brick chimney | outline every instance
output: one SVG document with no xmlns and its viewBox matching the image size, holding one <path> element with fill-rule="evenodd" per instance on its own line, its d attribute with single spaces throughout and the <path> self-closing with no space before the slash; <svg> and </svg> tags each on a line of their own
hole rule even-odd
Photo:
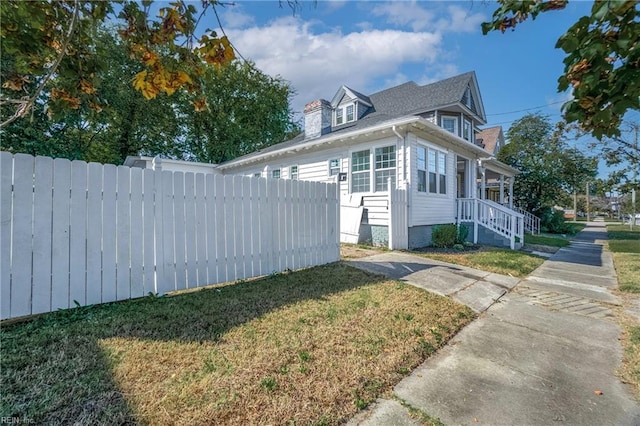
<svg viewBox="0 0 640 426">
<path fill-rule="evenodd" d="M 323 99 L 319 99 L 307 104 L 304 109 L 305 129 L 305 139 L 315 138 L 331 132 L 332 114 L 331 103 Z"/>
</svg>

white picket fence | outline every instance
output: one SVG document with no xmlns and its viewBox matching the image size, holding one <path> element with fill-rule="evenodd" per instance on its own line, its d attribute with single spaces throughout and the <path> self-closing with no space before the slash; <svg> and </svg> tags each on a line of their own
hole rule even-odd
<svg viewBox="0 0 640 426">
<path fill-rule="evenodd" d="M 5 319 L 75 307 L 109 302 L 231 281 L 322 264 L 339 260 L 339 196 L 336 184 L 162 171 L 48 158 L 2 152 L 0 156 L 0 318 Z"/>
</svg>

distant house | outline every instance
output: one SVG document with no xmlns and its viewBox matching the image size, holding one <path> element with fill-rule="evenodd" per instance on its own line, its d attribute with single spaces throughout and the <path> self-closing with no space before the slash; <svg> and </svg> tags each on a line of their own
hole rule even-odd
<svg viewBox="0 0 640 426">
<path fill-rule="evenodd" d="M 470 228 L 469 238 L 475 241 L 515 248 L 523 241 L 522 215 L 509 208 L 516 169 L 498 161 L 487 147 L 491 143 L 497 146 L 502 142 L 490 142 L 489 130 L 480 131 L 480 127 L 486 125 L 486 116 L 475 72 L 470 72 L 423 86 L 410 82 L 367 95 L 342 85 L 330 100 L 318 99 L 307 104 L 304 110 L 305 132 L 292 139 L 212 167 L 216 172 L 261 177 L 269 179 L 293 179 L 319 181 L 338 181 L 341 195 L 341 241 L 389 245 L 393 248 L 415 248 L 430 245 L 434 226 L 451 223 L 463 223 Z M 487 199 L 487 182 L 497 182 L 496 202 Z"/>
<path fill-rule="evenodd" d="M 497 157 L 499 150 L 505 145 L 505 141 L 502 126 L 492 126 L 494 127 L 483 128 L 480 132 L 476 134 L 476 143 L 483 148 L 492 156 Z M 495 202 L 502 203 L 500 196 L 501 193 L 500 188 L 500 182 L 496 179 L 487 179 L 485 190 L 484 198 L 491 200 Z"/>
</svg>

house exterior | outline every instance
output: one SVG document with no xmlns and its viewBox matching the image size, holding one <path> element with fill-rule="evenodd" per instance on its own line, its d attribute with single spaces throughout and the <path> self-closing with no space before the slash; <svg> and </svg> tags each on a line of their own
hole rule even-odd
<svg viewBox="0 0 640 426">
<path fill-rule="evenodd" d="M 509 208 L 516 169 L 498 161 L 479 142 L 480 126 L 486 125 L 486 116 L 475 72 L 470 72 L 423 86 L 410 82 L 369 95 L 365 95 L 346 86 L 340 87 L 330 101 L 321 99 L 308 103 L 304 109 L 305 131 L 293 139 L 212 167 L 217 173 L 236 174 L 273 179 L 295 179 L 317 181 L 338 181 L 341 201 L 341 240 L 347 242 L 368 242 L 393 248 L 416 248 L 430 245 L 434 226 L 442 224 L 463 223 L 470 228 L 469 237 L 473 241 L 516 248 L 523 240 L 522 215 Z M 499 182 L 501 191 L 500 204 L 486 199 L 487 183 L 490 179 Z"/>
</svg>

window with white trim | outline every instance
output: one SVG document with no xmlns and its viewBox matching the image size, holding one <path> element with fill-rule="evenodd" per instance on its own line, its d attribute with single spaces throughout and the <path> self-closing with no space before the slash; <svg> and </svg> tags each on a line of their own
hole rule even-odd
<svg viewBox="0 0 640 426">
<path fill-rule="evenodd" d="M 331 159 L 328 164 L 329 176 L 334 176 L 339 174 L 340 172 L 341 166 L 340 164 L 341 160 L 339 159 Z"/>
<path fill-rule="evenodd" d="M 471 122 L 465 119 L 463 123 L 463 138 L 468 141 L 472 143 L 472 137 Z"/>
<path fill-rule="evenodd" d="M 257 172 L 252 175 L 255 177 L 261 177 L 261 173 L 259 172 Z"/>
<path fill-rule="evenodd" d="M 356 120 L 355 109 L 355 103 L 345 105 L 336 107 L 335 112 L 335 125 L 340 125 L 346 123 L 352 122 Z"/>
<path fill-rule="evenodd" d="M 396 173 L 396 147 L 392 145 L 392 146 L 383 147 L 375 149 L 375 160 L 374 164 L 375 168 L 375 191 L 388 191 L 388 178 L 391 178 L 392 187 L 395 187 Z"/>
<path fill-rule="evenodd" d="M 417 188 L 418 192 L 427 192 L 427 162 L 426 164 L 427 149 L 418 145 L 417 150 L 417 171 L 418 177 Z"/>
<path fill-rule="evenodd" d="M 298 180 L 298 166 L 296 165 L 294 166 L 290 166 L 289 171 L 289 176 L 291 180 Z"/>
<path fill-rule="evenodd" d="M 443 116 L 441 120 L 442 125 L 442 129 L 443 128 L 448 131 L 457 135 L 458 133 L 457 127 L 458 121 L 457 117 L 445 116 Z"/>
<path fill-rule="evenodd" d="M 368 150 L 353 152 L 351 160 L 351 190 L 353 193 L 364 192 L 370 192 L 370 150 Z"/>
<path fill-rule="evenodd" d="M 447 190 L 447 172 L 446 168 L 447 154 L 441 151 L 429 148 L 417 146 L 417 173 L 418 177 L 417 188 L 418 192 L 427 192 L 437 194 L 446 194 Z"/>
<path fill-rule="evenodd" d="M 273 169 L 271 172 L 271 177 L 275 179 L 279 179 L 281 177 L 281 173 L 280 169 Z"/>
<path fill-rule="evenodd" d="M 349 105 L 345 107 L 346 115 L 346 122 L 349 122 L 354 121 L 354 105 Z"/>
</svg>

